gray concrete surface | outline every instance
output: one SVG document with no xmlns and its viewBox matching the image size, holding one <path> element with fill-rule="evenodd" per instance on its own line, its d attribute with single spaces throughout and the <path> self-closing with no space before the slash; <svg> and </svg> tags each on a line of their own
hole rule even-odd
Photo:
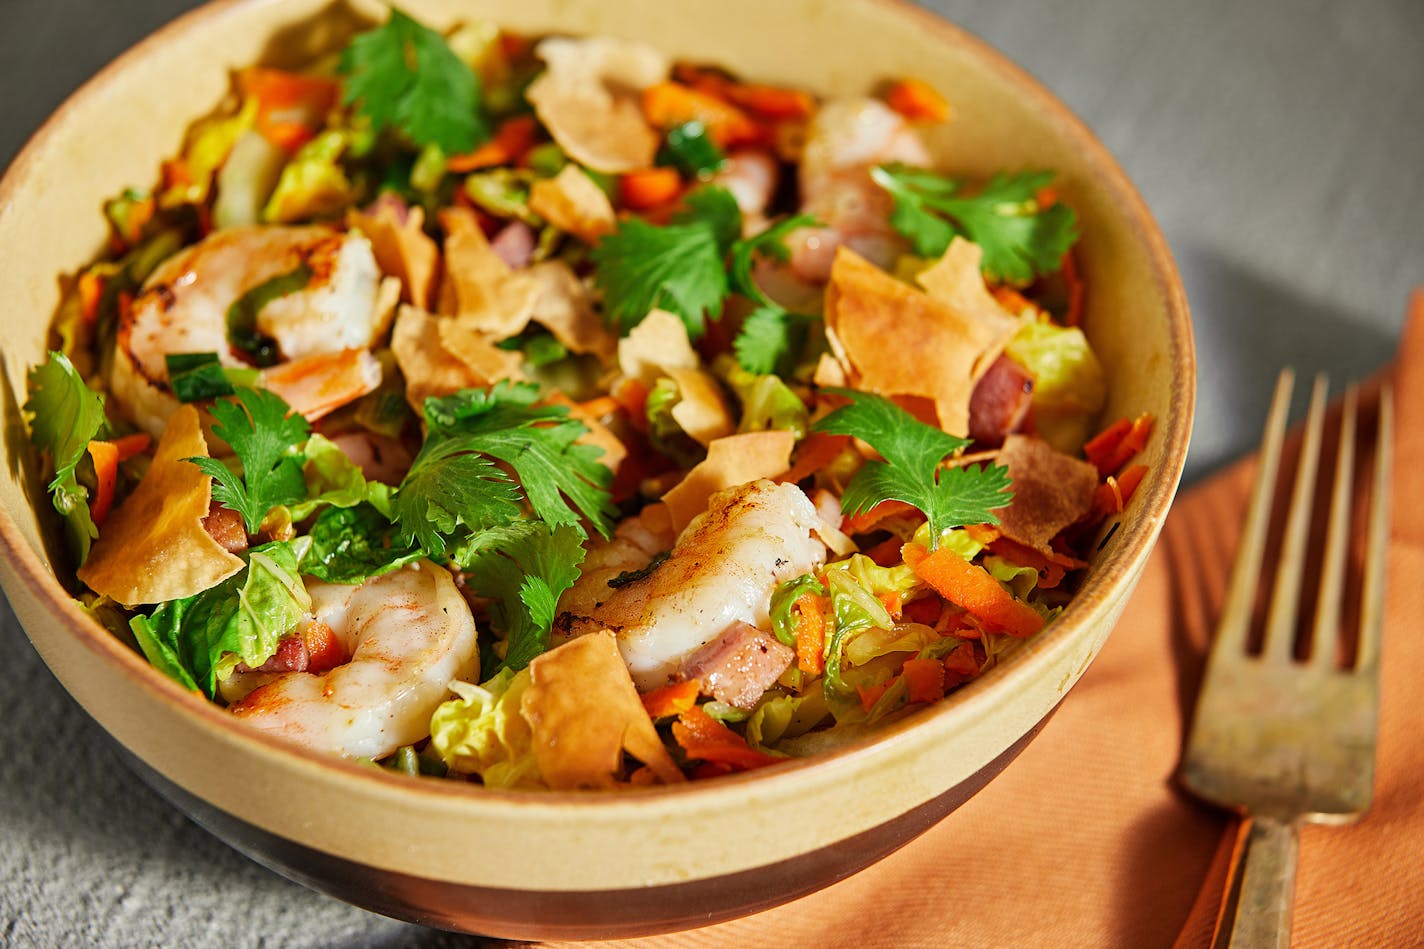
<svg viewBox="0 0 1424 949">
<path fill-rule="evenodd" d="M 1198 330 L 1201 398 L 1188 478 L 1198 477 L 1248 449 L 1255 440 L 1274 370 L 1284 363 L 1343 379 L 1364 376 L 1389 359 L 1409 289 L 1424 279 L 1424 5 L 1417 0 L 1000 0 L 923 0 L 1022 63 L 1086 119 L 1118 157 L 1158 217 L 1182 269 Z M 461 940 L 386 920 L 305 890 L 244 859 L 179 815 L 125 770 L 102 733 L 63 692 L 29 646 L 7 606 L 0 602 L 0 944 L 18 946 L 389 946 L 463 944 Z M 65 95 L 133 41 L 192 5 L 184 0 L 0 0 L 0 166 Z"/>
</svg>

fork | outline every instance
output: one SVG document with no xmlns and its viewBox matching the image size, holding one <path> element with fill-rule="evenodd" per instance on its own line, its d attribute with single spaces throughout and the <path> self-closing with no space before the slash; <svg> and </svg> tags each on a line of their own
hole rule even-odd
<svg viewBox="0 0 1424 949">
<path fill-rule="evenodd" d="M 1337 661 L 1354 479 L 1358 393 L 1352 385 L 1345 393 L 1314 618 L 1304 659 L 1297 659 L 1294 644 L 1325 417 L 1326 383 L 1323 375 L 1315 380 L 1259 655 L 1248 653 L 1248 632 L 1264 555 L 1294 376 L 1289 369 L 1280 373 L 1270 411 L 1255 485 L 1180 770 L 1181 783 L 1200 799 L 1244 814 L 1227 900 L 1212 944 L 1239 947 L 1289 946 L 1299 822 L 1348 823 L 1369 807 L 1373 785 L 1393 414 L 1392 393 L 1386 388 L 1381 392 L 1362 581 L 1357 644 L 1353 666 L 1341 669 Z"/>
</svg>

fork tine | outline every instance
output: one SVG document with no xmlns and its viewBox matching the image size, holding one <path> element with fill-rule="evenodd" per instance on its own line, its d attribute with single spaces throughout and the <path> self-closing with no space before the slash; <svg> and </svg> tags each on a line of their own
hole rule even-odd
<svg viewBox="0 0 1424 949">
<path fill-rule="evenodd" d="M 1300 452 L 1283 541 L 1262 644 L 1262 659 L 1272 662 L 1285 662 L 1291 659 L 1313 502 L 1326 402 L 1326 378 L 1318 374 L 1313 387 L 1304 440 Z"/>
<path fill-rule="evenodd" d="M 1292 370 L 1285 367 L 1278 377 L 1263 439 L 1258 470 L 1237 555 L 1234 561 L 1212 652 L 1226 654 L 1243 652 L 1245 643 L 1270 519 L 1271 500 L 1280 460 L 1294 378 Z"/>
<path fill-rule="evenodd" d="M 1345 560 L 1354 465 L 1354 451 L 1357 404 L 1357 387 L 1352 385 L 1347 388 L 1343 402 L 1334 479 L 1328 516 L 1328 526 L 1308 662 L 1323 668 L 1334 664 L 1337 652 L 1336 646 L 1342 615 L 1341 601 L 1346 564 Z"/>
<path fill-rule="evenodd" d="M 1359 643 L 1355 668 L 1362 672 L 1373 672 L 1377 667 L 1383 622 L 1384 582 L 1388 541 L 1389 496 L 1392 471 L 1393 417 L 1393 390 L 1387 383 L 1380 392 L 1375 460 L 1362 597 Z"/>
</svg>

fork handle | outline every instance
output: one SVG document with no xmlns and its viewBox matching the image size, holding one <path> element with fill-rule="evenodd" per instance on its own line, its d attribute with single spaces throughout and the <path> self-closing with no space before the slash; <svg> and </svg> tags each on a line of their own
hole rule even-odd
<svg viewBox="0 0 1424 949">
<path fill-rule="evenodd" d="M 1237 848 L 1231 880 L 1240 880 L 1234 915 L 1222 920 L 1230 925 L 1229 939 L 1225 944 L 1233 949 L 1289 949 L 1298 846 L 1298 834 L 1295 822 L 1257 816 L 1246 818 L 1242 832 L 1243 844 Z"/>
</svg>

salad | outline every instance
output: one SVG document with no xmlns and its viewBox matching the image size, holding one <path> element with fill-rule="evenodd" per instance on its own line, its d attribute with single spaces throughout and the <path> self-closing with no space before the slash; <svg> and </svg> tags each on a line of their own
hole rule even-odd
<svg viewBox="0 0 1424 949">
<path fill-rule="evenodd" d="M 1079 222 L 1048 171 L 1010 169 L 980 181 L 935 169 L 921 132 L 952 120 L 950 103 L 911 77 L 845 100 L 750 81 L 619 38 L 518 35 L 481 22 L 440 33 L 396 10 L 301 73 L 256 66 L 237 71 L 229 99 L 193 126 L 152 187 L 127 189 L 105 204 L 112 246 L 74 276 L 53 325 L 53 352 L 30 372 L 26 415 L 73 563 L 72 588 L 85 610 L 173 680 L 259 729 L 305 747 L 407 772 L 510 788 L 613 788 L 706 779 L 819 753 L 941 700 L 1051 623 L 1147 469 L 1133 460 L 1151 431 L 1148 415 L 1100 426 L 1106 378 L 1080 326 L 1086 292 L 1073 256 Z"/>
</svg>

